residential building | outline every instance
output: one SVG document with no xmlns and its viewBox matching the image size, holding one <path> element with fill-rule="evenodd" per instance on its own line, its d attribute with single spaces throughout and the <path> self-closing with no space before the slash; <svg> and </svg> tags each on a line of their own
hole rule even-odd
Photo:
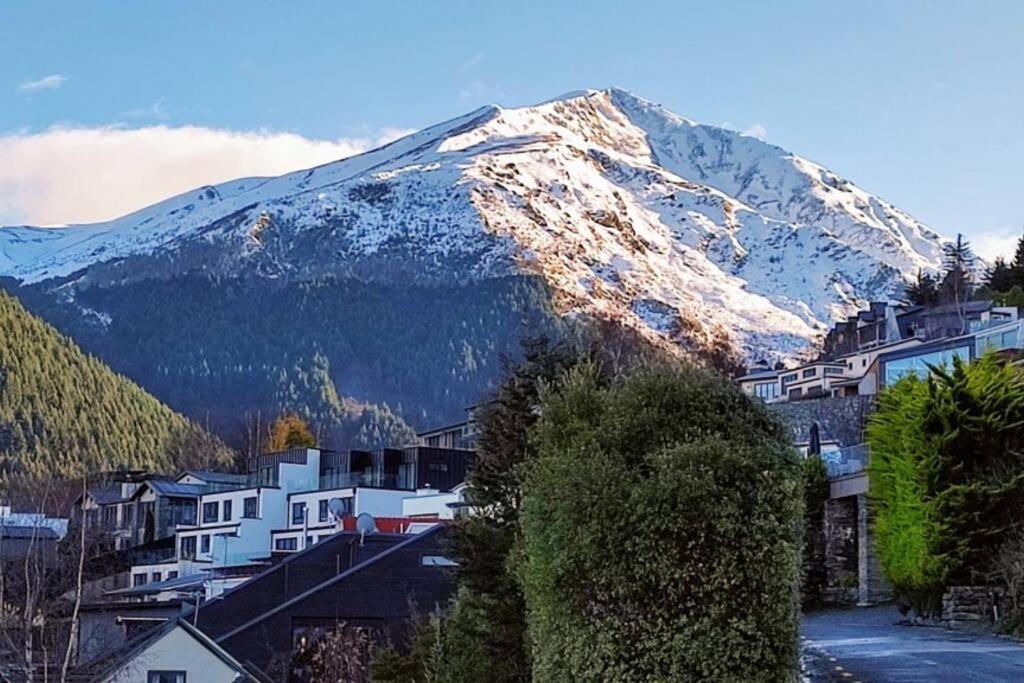
<svg viewBox="0 0 1024 683">
<path fill-rule="evenodd" d="M 320 634 L 341 624 L 366 630 L 379 642 L 404 643 L 412 614 L 427 614 L 447 602 L 452 592 L 451 561 L 446 557 L 448 527 L 437 525 L 423 533 L 412 535 L 377 533 L 365 537 L 345 531 L 288 558 L 244 584 L 204 604 L 196 615 L 185 615 L 196 620 L 199 628 L 233 657 L 265 671 L 275 656 L 290 656 L 311 646 Z"/>
<path fill-rule="evenodd" d="M 1021 349 L 1021 321 L 1016 308 L 993 307 L 990 302 L 969 302 L 965 306 L 911 307 L 901 304 L 874 303 L 868 310 L 837 324 L 826 339 L 825 348 L 819 359 L 792 368 L 773 369 L 761 362 L 735 381 L 744 391 L 769 403 L 835 396 L 874 395 L 883 387 L 909 372 L 925 373 L 929 365 L 949 365 L 955 355 L 969 361 L 990 348 L 1011 356 Z"/>
<path fill-rule="evenodd" d="M 68 680 L 107 683 L 236 683 L 263 681 L 267 679 L 254 677 L 243 665 L 201 631 L 182 619 L 170 619 L 165 624 L 138 636 L 122 646 L 105 654 L 98 660 L 73 672 Z"/>
</svg>

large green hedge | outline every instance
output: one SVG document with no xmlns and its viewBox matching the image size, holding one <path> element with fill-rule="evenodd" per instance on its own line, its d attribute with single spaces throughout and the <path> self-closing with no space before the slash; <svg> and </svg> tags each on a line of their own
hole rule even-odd
<svg viewBox="0 0 1024 683">
<path fill-rule="evenodd" d="M 969 364 L 956 360 L 952 369 L 935 368 L 927 379 L 908 376 L 880 393 L 878 409 L 868 424 L 867 433 L 871 451 L 871 493 L 875 510 L 875 539 L 883 570 L 899 595 L 920 609 L 934 608 L 944 588 L 954 583 L 971 583 L 983 579 L 996 548 L 1004 539 L 1009 528 L 1024 515 L 1024 374 L 1018 367 L 1002 363 L 991 353 Z"/>
<path fill-rule="evenodd" d="M 545 397 L 535 435 L 537 454 L 526 477 L 522 523 L 524 546 L 521 572 L 527 604 L 534 681 L 783 681 L 792 679 L 796 654 L 798 583 L 802 505 L 800 468 L 783 427 L 724 378 L 698 369 L 642 373 L 620 381 L 603 384 L 591 367 L 584 366 L 571 372 L 559 388 Z"/>
</svg>

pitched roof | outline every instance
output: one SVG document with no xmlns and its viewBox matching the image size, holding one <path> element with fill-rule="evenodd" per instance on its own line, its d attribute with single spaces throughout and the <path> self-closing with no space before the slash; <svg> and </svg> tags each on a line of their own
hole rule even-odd
<svg viewBox="0 0 1024 683">
<path fill-rule="evenodd" d="M 185 470 L 177 479 L 179 480 L 184 477 L 190 475 L 210 483 L 235 484 L 246 484 L 248 480 L 248 475 L 241 473 L 222 472 L 201 470 Z"/>
<path fill-rule="evenodd" d="M 0 521 L 0 537 L 8 539 L 30 539 L 34 538 L 38 540 L 58 540 L 59 536 L 55 530 L 47 526 L 38 526 L 16 525 L 6 524 Z"/>
<path fill-rule="evenodd" d="M 201 631 L 182 618 L 168 620 L 163 625 L 155 627 L 118 647 L 112 649 L 101 655 L 91 662 L 75 670 L 69 680 L 98 681 L 116 672 L 145 650 L 148 646 L 158 641 L 179 627 L 223 662 L 238 673 L 241 681 L 260 681 L 238 661 Z"/>
<path fill-rule="evenodd" d="M 209 492 L 207 486 L 199 484 L 186 484 L 175 481 L 163 480 L 146 480 L 133 494 L 132 498 L 138 497 L 144 489 L 148 488 L 158 495 L 162 496 L 179 497 L 192 497 L 197 498 L 205 493 Z"/>
<path fill-rule="evenodd" d="M 444 525 L 439 524 L 434 527 L 395 544 L 365 560 L 354 565 L 329 580 L 321 582 L 301 593 L 282 602 L 273 608 L 217 637 L 217 641 L 221 642 L 255 625 L 301 601 L 319 592 L 346 580 L 355 574 L 378 563 L 387 557 L 411 545 L 421 542 L 443 529 Z"/>
</svg>

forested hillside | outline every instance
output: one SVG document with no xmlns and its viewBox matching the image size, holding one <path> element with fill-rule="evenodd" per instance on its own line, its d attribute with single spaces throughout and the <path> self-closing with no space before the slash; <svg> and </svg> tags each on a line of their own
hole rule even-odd
<svg viewBox="0 0 1024 683">
<path fill-rule="evenodd" d="M 232 453 L 219 441 L 98 360 L 82 352 L 77 345 L 31 314 L 13 297 L 0 290 L 0 477 L 17 474 L 33 477 L 72 476 L 125 466 L 165 472 L 192 465 L 228 465 Z"/>
<path fill-rule="evenodd" d="M 415 431 L 464 419 L 464 409 L 488 395 L 502 375 L 502 359 L 518 356 L 520 338 L 540 333 L 559 338 L 570 326 L 551 312 L 549 293 L 539 279 L 515 276 L 466 285 L 430 286 L 391 286 L 340 278 L 323 278 L 313 282 L 290 282 L 283 278 L 213 278 L 193 275 L 77 288 L 71 299 L 43 286 L 20 287 L 5 281 L 31 311 L 178 411 L 206 425 L 231 444 L 246 447 L 242 434 L 258 419 L 264 425 L 283 411 L 296 412 L 311 424 L 322 446 L 341 448 L 390 446 L 412 442 Z"/>
</svg>

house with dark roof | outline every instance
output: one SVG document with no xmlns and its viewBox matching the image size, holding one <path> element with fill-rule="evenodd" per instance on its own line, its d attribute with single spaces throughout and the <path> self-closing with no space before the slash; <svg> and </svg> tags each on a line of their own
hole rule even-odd
<svg viewBox="0 0 1024 683">
<path fill-rule="evenodd" d="M 365 629 L 382 642 L 403 643 L 413 614 L 426 614 L 447 603 L 453 590 L 452 563 L 447 557 L 448 525 L 437 525 L 419 534 L 374 534 L 363 537 L 356 533 L 342 532 L 289 557 L 245 583 L 201 605 L 197 613 L 184 616 L 195 620 L 199 628 L 221 647 L 251 670 L 265 670 L 274 658 L 289 657 L 312 645 L 321 634 L 340 625 Z"/>
</svg>

